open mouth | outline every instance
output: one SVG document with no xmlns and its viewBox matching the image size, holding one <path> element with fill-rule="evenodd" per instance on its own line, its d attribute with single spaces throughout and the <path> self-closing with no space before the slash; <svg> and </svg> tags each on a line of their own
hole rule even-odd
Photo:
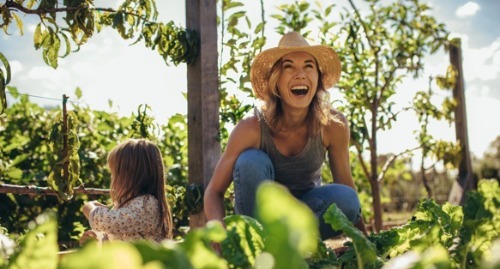
<svg viewBox="0 0 500 269">
<path fill-rule="evenodd" d="M 302 95 L 306 95 L 309 89 L 307 86 L 296 86 L 291 89 L 292 93 L 292 94 L 301 96 Z"/>
</svg>

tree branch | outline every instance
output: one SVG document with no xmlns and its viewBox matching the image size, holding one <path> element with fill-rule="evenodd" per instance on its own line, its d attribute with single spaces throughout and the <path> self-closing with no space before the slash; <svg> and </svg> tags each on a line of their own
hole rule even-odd
<svg viewBox="0 0 500 269">
<path fill-rule="evenodd" d="M 421 146 L 417 146 L 419 147 L 414 147 L 416 148 L 406 150 L 398 154 L 394 155 L 393 155 L 387 160 L 378 176 L 377 181 L 380 182 L 382 182 L 381 181 L 385 175 L 385 174 L 389 168 L 395 161 L 397 158 L 403 155 L 413 151 L 421 148 Z"/>
<path fill-rule="evenodd" d="M 362 155 L 362 151 L 361 148 L 362 146 L 358 141 L 354 140 L 353 143 L 355 147 L 358 152 L 357 157 L 358 155 L 358 160 L 359 160 L 363 171 L 367 179 L 371 178 L 367 167 L 366 166 L 365 161 Z"/>
<path fill-rule="evenodd" d="M 366 24 L 362 19 L 359 12 L 358 8 L 355 5 L 352 0 L 349 0 L 349 2 L 351 6 L 354 10 L 355 13 L 358 18 L 358 19 L 364 30 L 369 44 L 371 48 L 375 51 L 375 46 L 371 41 L 370 37 L 368 33 L 368 29 L 369 29 Z"/>
<path fill-rule="evenodd" d="M 75 7 L 53 8 L 45 8 L 29 9 L 18 3 L 11 0 L 8 0 L 2 7 L 4 6 L 10 9 L 14 9 L 22 12 L 26 14 L 33 14 L 40 15 L 50 13 L 74 11 L 85 9 L 100 11 L 113 13 L 117 13 L 116 9 L 108 8 L 100 8 L 79 6 Z M 152 22 L 143 16 L 134 13 L 126 12 L 121 11 L 123 14 L 128 15 L 135 16 L 147 22 Z"/>
<path fill-rule="evenodd" d="M 57 192 L 49 187 L 40 187 L 33 185 L 20 185 L 4 184 L 0 184 L 0 193 L 26 194 L 37 195 L 52 195 L 57 196 Z M 85 188 L 82 184 L 77 188 L 73 189 L 74 193 L 76 194 L 99 195 L 109 195 L 109 189 Z"/>
<path fill-rule="evenodd" d="M 388 78 L 386 80 L 380 91 L 380 95 L 378 97 L 379 102 L 381 98 L 382 98 L 385 91 L 388 87 L 390 80 L 391 82 L 397 69 L 397 67 L 394 67 L 390 72 L 390 74 Z"/>
<path fill-rule="evenodd" d="M 35 14 L 39 15 L 49 13 L 63 12 L 74 11 L 82 9 L 84 7 L 75 7 L 55 8 L 47 9 L 45 8 L 29 9 L 18 3 L 11 0 L 9 0 L 3 5 L 10 9 L 15 9 L 24 13 L 29 14 Z"/>
</svg>

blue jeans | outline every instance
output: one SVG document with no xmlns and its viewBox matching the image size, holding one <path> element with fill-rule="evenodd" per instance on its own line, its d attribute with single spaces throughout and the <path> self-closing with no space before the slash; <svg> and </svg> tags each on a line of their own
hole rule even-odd
<svg viewBox="0 0 500 269">
<path fill-rule="evenodd" d="M 267 180 L 274 180 L 274 168 L 272 163 L 267 154 L 257 149 L 248 149 L 239 156 L 234 167 L 233 173 L 235 198 L 235 213 L 254 217 L 255 196 L 257 188 L 261 183 Z M 360 203 L 355 190 L 345 185 L 337 184 L 326 184 L 313 189 L 296 198 L 303 202 L 311 209 L 318 220 L 320 233 L 323 240 L 340 235 L 342 231 L 336 231 L 332 229 L 330 225 L 324 222 L 323 215 L 329 206 L 334 203 L 346 216 L 353 224 L 357 223 L 360 218 Z"/>
</svg>

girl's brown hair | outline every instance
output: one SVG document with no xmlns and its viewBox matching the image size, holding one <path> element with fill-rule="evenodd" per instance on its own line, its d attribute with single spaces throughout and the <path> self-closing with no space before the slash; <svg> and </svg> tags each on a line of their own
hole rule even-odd
<svg viewBox="0 0 500 269">
<path fill-rule="evenodd" d="M 123 206 L 133 199 L 139 196 L 149 194 L 153 196 L 158 200 L 159 204 L 160 217 L 158 227 L 165 238 L 172 238 L 172 217 L 169 205 L 166 200 L 165 186 L 166 182 L 162 157 L 159 149 L 156 145 L 149 141 L 144 139 L 130 139 L 114 147 L 108 155 L 108 164 L 112 174 L 110 193 L 115 206 L 119 208 Z"/>
<path fill-rule="evenodd" d="M 262 109 L 265 120 L 273 132 L 277 132 L 280 131 L 283 118 L 283 110 L 277 86 L 280 75 L 282 64 L 282 59 L 279 59 L 273 66 L 269 77 L 268 90 L 264 96 L 264 103 Z M 322 82 L 323 80 L 323 76 L 318 68 L 318 85 L 316 93 L 310 104 L 307 117 L 308 129 L 310 135 L 315 136 L 319 135 L 323 127 L 331 120 L 340 121 L 332 116 L 329 100 L 329 94 L 324 87 Z"/>
</svg>

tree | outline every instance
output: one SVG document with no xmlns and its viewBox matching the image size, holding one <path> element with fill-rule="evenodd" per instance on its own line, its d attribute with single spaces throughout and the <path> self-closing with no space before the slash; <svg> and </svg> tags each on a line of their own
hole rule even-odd
<svg viewBox="0 0 500 269">
<path fill-rule="evenodd" d="M 410 75 L 418 78 L 424 67 L 424 56 L 434 53 L 446 44 L 448 35 L 444 25 L 437 22 L 435 18 L 428 15 L 429 7 L 417 0 L 400 2 L 384 5 L 378 0 L 369 1 L 368 13 L 363 15 L 353 1 L 349 0 L 350 9 L 345 8 L 340 14 L 340 22 L 328 21 L 333 5 L 311 11 L 320 24 L 319 35 L 322 42 L 337 49 L 341 59 L 343 75 L 338 85 L 348 104 L 339 108 L 348 114 L 351 130 L 351 141 L 355 149 L 366 178 L 370 182 L 373 199 L 373 208 L 375 215 L 375 227 L 378 232 L 382 227 L 382 216 L 380 196 L 380 184 L 384 177 L 385 170 L 378 163 L 377 135 L 379 131 L 390 129 L 397 117 L 398 112 L 394 110 L 394 103 L 391 99 L 394 95 L 401 80 Z M 279 8 L 285 15 L 274 16 L 282 23 L 278 30 L 291 29 L 309 35 L 311 31 L 307 31 L 311 20 L 307 14 L 310 6 L 306 3 L 297 3 L 294 5 L 285 5 Z"/>
<path fill-rule="evenodd" d="M 420 126 L 420 130 L 417 134 L 417 138 L 422 152 L 420 162 L 420 174 L 425 188 L 427 192 L 428 198 L 433 198 L 433 191 L 429 183 L 427 172 L 434 169 L 437 163 L 442 161 L 445 166 L 452 168 L 458 166 L 460 155 L 460 146 L 453 142 L 449 142 L 441 140 L 436 140 L 430 132 L 428 127 L 431 120 L 446 120 L 450 125 L 454 120 L 454 111 L 457 105 L 452 96 L 445 97 L 440 108 L 436 107 L 432 102 L 432 98 L 435 94 L 432 88 L 432 82 L 436 81 L 439 88 L 446 90 L 452 89 L 455 83 L 456 73 L 454 67 L 450 65 L 445 76 L 430 77 L 427 91 L 422 90 L 417 92 L 413 100 L 413 105 L 411 109 L 416 113 Z M 426 159 L 431 159 L 432 164 L 426 165 Z"/>
<path fill-rule="evenodd" d="M 474 170 L 479 171 L 479 179 L 495 179 L 500 182 L 500 136 L 497 136 L 494 141 L 491 142 L 488 148 L 485 152 L 482 159 L 478 160 L 477 163 L 478 169 Z"/>
</svg>

